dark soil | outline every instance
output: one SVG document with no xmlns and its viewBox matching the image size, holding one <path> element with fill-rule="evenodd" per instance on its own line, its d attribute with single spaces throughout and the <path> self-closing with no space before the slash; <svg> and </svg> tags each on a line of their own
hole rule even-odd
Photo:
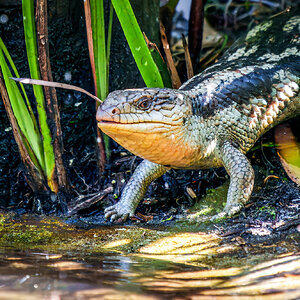
<svg viewBox="0 0 300 300">
<path fill-rule="evenodd" d="M 95 113 L 95 103 L 81 94 L 76 92 L 57 90 L 60 107 L 64 145 L 64 160 L 73 191 L 73 199 L 81 195 L 89 195 L 98 192 L 111 185 L 114 191 L 100 201 L 82 210 L 70 218 L 70 222 L 76 222 L 78 226 L 109 225 L 103 216 L 103 208 L 116 202 L 122 189 L 141 159 L 134 156 L 112 141 L 112 158 L 106 166 L 104 174 L 99 178 L 97 167 L 97 157 L 95 149 L 96 130 Z M 287 176 L 284 171 L 274 148 L 260 146 L 272 142 L 274 133 L 271 131 L 257 143 L 254 151 L 250 151 L 248 155 L 256 172 L 256 187 L 249 204 L 239 216 L 214 227 L 216 231 L 228 237 L 241 236 L 249 242 L 295 232 L 300 223 L 299 217 L 300 207 L 300 190 Z M 137 209 L 140 214 L 154 217 L 150 223 L 162 225 L 161 221 L 170 218 L 172 222 L 164 222 L 163 225 L 173 224 L 177 216 L 182 214 L 205 194 L 207 189 L 213 189 L 223 184 L 228 178 L 224 168 L 215 170 L 179 171 L 172 170 L 153 183 L 150 187 L 144 200 Z M 92 82 L 84 24 L 84 18 L 81 17 L 75 32 L 70 21 L 62 20 L 50 21 L 49 28 L 50 52 L 53 76 L 55 81 L 65 82 L 64 74 L 69 71 L 72 76 L 71 83 L 93 92 Z M 0 102 L 0 208 L 15 210 L 20 213 L 31 211 L 34 196 L 25 180 L 22 166 L 7 116 L 2 102 Z M 23 35 L 21 10 L 19 6 L 0 8 L 0 15 L 6 14 L 10 20 L 5 24 L 0 24 L 0 35 L 4 41 L 22 77 L 29 77 Z M 111 89 L 139 86 L 143 83 L 138 76 L 132 60 L 126 67 L 133 69 L 131 78 L 136 78 L 130 83 L 113 79 Z M 299 141 L 299 117 L 289 122 Z M 113 64 L 111 72 L 117 72 L 117 66 L 122 63 L 122 59 L 116 60 Z M 129 221 L 125 224 L 139 223 L 143 220 L 143 215 Z M 263 185 L 263 180 L 270 174 L 278 176 L 278 179 L 271 178 Z M 189 187 L 196 193 L 197 199 L 188 192 Z M 125 77 L 123 73 L 117 78 Z M 117 87 L 116 82 L 121 83 Z M 26 87 L 30 94 L 30 89 Z"/>
</svg>

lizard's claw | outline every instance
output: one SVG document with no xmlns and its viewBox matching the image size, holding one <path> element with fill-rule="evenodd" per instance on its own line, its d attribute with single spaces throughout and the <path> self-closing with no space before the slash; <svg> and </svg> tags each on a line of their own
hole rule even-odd
<svg viewBox="0 0 300 300">
<path fill-rule="evenodd" d="M 118 203 L 109 207 L 104 210 L 105 217 L 106 219 L 110 218 L 110 221 L 113 222 L 120 219 L 121 221 L 122 222 L 123 222 L 129 217 L 134 215 L 134 211 L 125 205 L 122 205 L 119 201 Z"/>
<path fill-rule="evenodd" d="M 243 205 L 238 203 L 238 204 L 233 205 L 229 205 L 226 207 L 225 207 L 223 211 L 213 216 L 211 219 L 213 222 L 217 222 L 222 220 L 226 218 L 227 217 L 231 217 L 240 212 L 243 207 L 244 207 Z"/>
</svg>

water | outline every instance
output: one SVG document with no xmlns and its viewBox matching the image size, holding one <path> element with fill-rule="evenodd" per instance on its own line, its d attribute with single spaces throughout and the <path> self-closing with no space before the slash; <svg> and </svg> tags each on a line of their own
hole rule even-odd
<svg viewBox="0 0 300 300">
<path fill-rule="evenodd" d="M 45 299 L 55 300 L 64 299 L 208 299 L 300 299 L 300 235 L 297 231 L 261 239 L 255 239 L 253 233 L 250 239 L 243 240 L 242 236 L 230 234 L 224 237 L 211 231 L 201 232 L 199 226 L 192 231 L 192 225 L 180 223 L 173 227 L 109 226 L 83 226 L 83 219 L 80 223 L 67 219 L 73 224 L 67 224 L 61 218 L 10 214 L 2 213 L 0 217 L 0 300 Z"/>
<path fill-rule="evenodd" d="M 280 254 L 264 260 L 262 255 L 261 262 L 257 254 L 249 255 L 243 251 L 230 255 L 232 260 L 226 268 L 226 263 L 222 265 L 211 257 L 208 263 L 205 256 L 192 258 L 190 254 L 166 255 L 126 254 L 108 253 L 104 254 L 94 253 L 52 252 L 33 250 L 24 251 L 2 248 L 0 252 L 0 299 L 49 299 L 53 300 L 60 299 L 234 299 L 295 299 L 300 297 L 300 255 L 293 253 Z M 179 256 L 186 257 L 186 263 L 175 263 Z M 224 260 L 229 258 L 224 256 Z"/>
</svg>

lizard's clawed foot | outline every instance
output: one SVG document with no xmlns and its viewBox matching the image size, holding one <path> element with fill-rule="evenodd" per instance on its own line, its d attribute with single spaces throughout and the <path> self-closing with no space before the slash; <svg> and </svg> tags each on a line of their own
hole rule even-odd
<svg viewBox="0 0 300 300">
<path fill-rule="evenodd" d="M 243 205 L 238 203 L 238 204 L 233 205 L 229 205 L 225 207 L 223 211 L 213 216 L 212 215 L 211 221 L 216 222 L 223 220 L 226 218 L 231 217 L 235 215 L 240 212 L 243 207 L 244 207 Z"/>
<path fill-rule="evenodd" d="M 109 207 L 104 210 L 105 218 L 108 219 L 110 218 L 110 221 L 113 222 L 120 219 L 121 221 L 122 222 L 123 222 L 129 217 L 134 215 L 134 211 L 130 208 L 123 204 L 119 202 L 118 203 Z"/>
</svg>

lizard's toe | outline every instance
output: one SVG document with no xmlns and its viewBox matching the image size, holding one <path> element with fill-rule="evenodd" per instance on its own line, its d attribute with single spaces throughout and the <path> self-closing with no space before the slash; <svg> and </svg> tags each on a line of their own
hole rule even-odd
<svg viewBox="0 0 300 300">
<path fill-rule="evenodd" d="M 226 212 L 224 211 L 221 212 L 211 217 L 211 221 L 213 222 L 217 222 L 222 220 L 226 218 L 228 216 Z"/>
<path fill-rule="evenodd" d="M 227 208 L 227 206 L 225 207 L 223 212 L 227 215 L 226 216 L 230 217 L 235 215 L 239 213 L 243 208 L 244 207 L 243 204 L 239 203 L 238 203 L 234 205 L 229 205 Z"/>
<path fill-rule="evenodd" d="M 133 212 L 129 209 L 123 206 L 118 205 L 118 203 L 105 209 L 104 214 L 105 212 L 105 218 L 108 219 L 110 218 L 110 221 L 113 222 L 120 219 L 122 223 L 123 222 L 130 216 L 133 215 Z"/>
<path fill-rule="evenodd" d="M 213 216 L 211 219 L 213 222 L 217 222 L 222 220 L 228 217 L 231 217 L 240 212 L 243 207 L 243 205 L 241 204 L 238 204 L 234 205 L 229 205 L 226 207 L 225 207 L 223 211 Z"/>
<path fill-rule="evenodd" d="M 105 218 L 109 218 L 110 217 L 117 212 L 116 211 L 115 205 L 108 207 L 104 210 Z"/>
</svg>

